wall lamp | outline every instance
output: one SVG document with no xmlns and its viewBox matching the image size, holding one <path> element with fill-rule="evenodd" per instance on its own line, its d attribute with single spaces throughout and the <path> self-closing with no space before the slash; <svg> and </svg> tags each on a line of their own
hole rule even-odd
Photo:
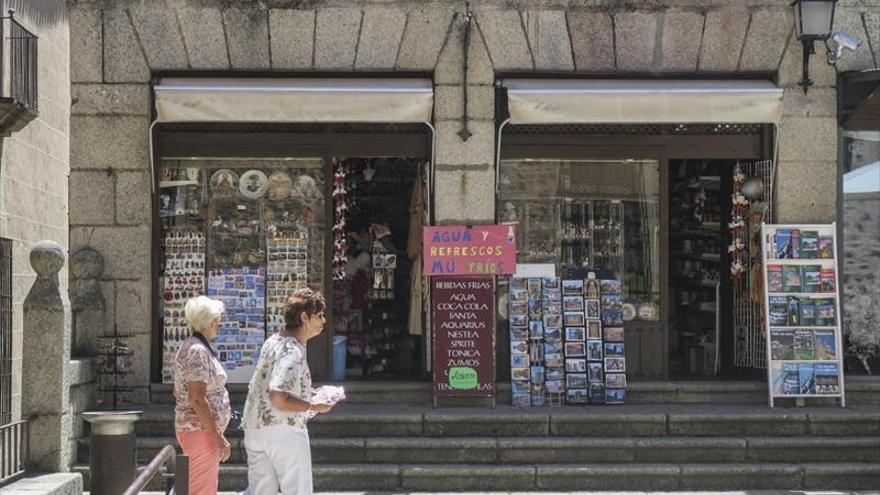
<svg viewBox="0 0 880 495">
<path fill-rule="evenodd" d="M 798 84 L 804 88 L 804 94 L 813 83 L 809 77 L 809 56 L 816 53 L 814 45 L 814 41 L 823 41 L 825 45 L 828 63 L 833 66 L 841 57 L 845 50 L 856 50 L 862 42 L 842 32 L 833 32 L 834 13 L 837 0 L 794 0 L 791 5 L 794 10 L 796 34 L 797 38 L 803 44 L 803 72 L 802 79 Z"/>
</svg>

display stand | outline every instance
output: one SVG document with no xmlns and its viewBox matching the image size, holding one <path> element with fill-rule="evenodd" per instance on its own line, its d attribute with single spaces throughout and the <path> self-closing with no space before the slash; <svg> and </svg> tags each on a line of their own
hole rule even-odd
<svg viewBox="0 0 880 495">
<path fill-rule="evenodd" d="M 820 398 L 839 398 L 841 407 L 845 407 L 838 267 L 837 254 L 836 223 L 816 225 L 763 224 L 761 233 L 764 283 L 764 313 L 767 344 L 769 406 L 774 407 L 775 398 L 792 398 L 801 406 L 805 399 Z"/>
</svg>

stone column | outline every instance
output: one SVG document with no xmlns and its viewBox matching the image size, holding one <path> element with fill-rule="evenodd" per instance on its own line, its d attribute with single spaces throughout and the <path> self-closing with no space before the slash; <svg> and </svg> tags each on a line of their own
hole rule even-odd
<svg viewBox="0 0 880 495">
<path fill-rule="evenodd" d="M 65 249 L 54 241 L 45 240 L 35 244 L 30 254 L 30 262 L 37 276 L 24 302 L 23 313 L 22 396 L 22 416 L 30 421 L 30 443 L 29 464 L 34 469 L 55 472 L 66 472 L 70 470 L 71 459 L 69 397 L 70 380 L 68 366 L 70 358 L 71 320 L 70 306 L 67 296 L 60 291 L 58 273 L 65 262 Z"/>
<path fill-rule="evenodd" d="M 104 260 L 102 254 L 90 247 L 84 247 L 71 254 L 69 271 L 73 281 L 70 293 L 73 322 L 73 334 L 72 338 L 73 354 L 77 356 L 95 356 L 98 351 L 98 337 L 106 335 L 105 322 L 106 305 L 99 281 L 104 269 Z"/>
</svg>

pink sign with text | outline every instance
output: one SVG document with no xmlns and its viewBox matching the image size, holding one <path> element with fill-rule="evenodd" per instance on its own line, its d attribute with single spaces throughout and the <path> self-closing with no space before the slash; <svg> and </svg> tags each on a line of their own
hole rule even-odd
<svg viewBox="0 0 880 495">
<path fill-rule="evenodd" d="M 512 275 L 516 268 L 516 248 L 515 225 L 449 225 L 447 226 L 425 226 L 423 233 L 423 263 L 424 275 L 429 276 L 452 275 Z"/>
</svg>

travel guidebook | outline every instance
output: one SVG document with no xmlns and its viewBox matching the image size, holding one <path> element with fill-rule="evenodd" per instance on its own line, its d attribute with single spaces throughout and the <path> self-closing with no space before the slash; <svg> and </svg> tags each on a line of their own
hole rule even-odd
<svg viewBox="0 0 880 495">
<path fill-rule="evenodd" d="M 794 293 L 801 292 L 802 286 L 801 270 L 799 266 L 790 265 L 782 266 L 783 284 L 783 292 L 790 292 Z"/>
<path fill-rule="evenodd" d="M 772 326 L 788 326 L 788 299 L 784 296 L 769 296 L 769 324 Z"/>
<path fill-rule="evenodd" d="M 837 363 L 817 363 L 814 365 L 815 383 L 815 392 L 817 395 L 828 394 L 840 394 L 840 380 Z"/>
<path fill-rule="evenodd" d="M 819 252 L 818 246 L 819 236 L 817 231 L 807 231 L 805 230 L 800 232 L 799 258 L 804 259 L 817 259 Z"/>
<path fill-rule="evenodd" d="M 833 360 L 837 358 L 836 353 L 835 333 L 834 330 L 816 330 L 813 335 L 814 335 L 813 349 L 814 359 L 819 360 Z"/>
<path fill-rule="evenodd" d="M 801 269 L 802 292 L 807 293 L 816 293 L 821 292 L 821 265 L 804 265 Z"/>
<path fill-rule="evenodd" d="M 799 389 L 799 394 L 803 395 L 814 394 L 815 392 L 815 365 L 811 363 L 798 363 Z"/>
<path fill-rule="evenodd" d="M 771 365 L 771 374 L 773 395 L 797 395 L 799 388 L 799 384 L 798 367 L 797 363 L 772 362 Z"/>
<path fill-rule="evenodd" d="M 794 359 L 799 360 L 810 360 L 814 359 L 813 354 L 813 332 L 810 330 L 799 329 L 794 331 L 793 345 Z"/>
<path fill-rule="evenodd" d="M 771 347 L 771 360 L 794 360 L 794 330 L 788 329 L 773 329 L 771 332 L 771 339 L 770 343 Z"/>
<path fill-rule="evenodd" d="M 784 292 L 783 275 L 783 269 L 782 265 L 771 265 L 767 264 L 767 277 L 768 291 L 771 293 L 779 293 Z"/>
</svg>

